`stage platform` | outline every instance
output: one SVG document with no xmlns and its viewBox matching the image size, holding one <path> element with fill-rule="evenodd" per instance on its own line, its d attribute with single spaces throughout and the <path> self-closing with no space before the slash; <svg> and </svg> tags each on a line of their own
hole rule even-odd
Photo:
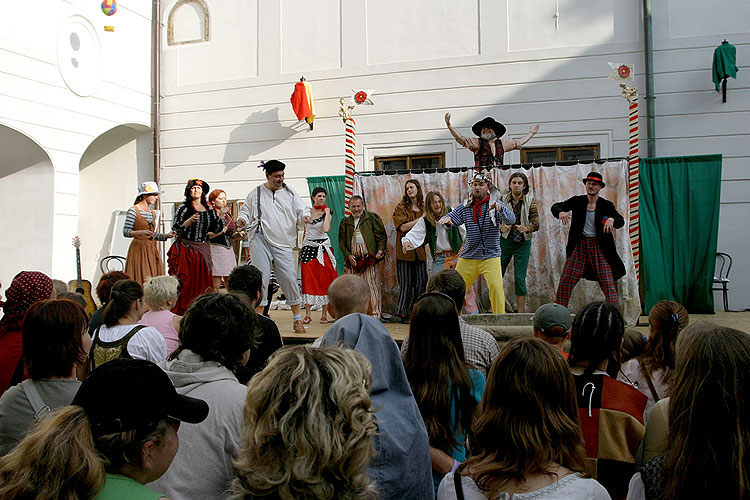
<svg viewBox="0 0 750 500">
<path fill-rule="evenodd" d="M 533 315 L 529 313 L 511 313 L 503 315 L 469 315 L 463 317 L 469 322 L 489 331 L 502 343 L 516 336 L 532 336 L 531 318 Z M 271 310 L 270 317 L 277 323 L 285 344 L 302 344 L 311 343 L 326 332 L 332 321 L 324 325 L 319 323 L 320 311 L 312 311 L 313 323 L 306 325 L 307 333 L 303 334 L 296 334 L 292 332 L 292 313 L 288 310 Z M 750 311 L 738 312 L 729 312 L 719 311 L 715 314 L 690 314 L 690 321 L 708 320 L 726 326 L 738 329 L 750 333 Z M 400 344 L 409 331 L 409 324 L 385 323 L 386 327 L 396 342 Z M 641 316 L 638 326 L 634 327 L 644 333 L 648 333 L 648 320 L 647 316 Z"/>
</svg>

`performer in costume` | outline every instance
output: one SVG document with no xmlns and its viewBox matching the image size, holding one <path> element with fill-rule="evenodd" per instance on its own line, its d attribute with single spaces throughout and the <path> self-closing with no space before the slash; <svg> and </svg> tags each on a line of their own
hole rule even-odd
<svg viewBox="0 0 750 500">
<path fill-rule="evenodd" d="M 212 261 L 209 240 L 209 232 L 217 234 L 222 231 L 224 223 L 214 210 L 209 207 L 206 197 L 209 191 L 209 185 L 203 179 L 189 179 L 185 189 L 185 203 L 179 207 L 175 215 L 172 229 L 177 232 L 178 238 L 168 251 L 168 260 L 169 274 L 175 276 L 180 283 L 178 301 L 172 311 L 176 314 L 183 315 L 193 299 L 212 287 Z"/>
<path fill-rule="evenodd" d="M 337 278 L 336 261 L 328 234 L 330 229 L 333 212 L 326 204 L 326 190 L 321 187 L 315 187 L 312 192 L 313 207 L 305 211 L 305 236 L 300 254 L 302 286 L 302 301 L 305 306 L 306 314 L 303 321 L 306 325 L 311 322 L 311 305 L 322 306 L 321 324 L 329 323 L 327 317 L 328 291 L 329 285 Z"/>
<path fill-rule="evenodd" d="M 126 218 L 123 228 L 123 236 L 127 238 L 133 238 L 128 250 L 125 269 L 125 273 L 141 285 L 150 277 L 164 275 L 164 268 L 156 241 L 165 241 L 176 236 L 174 231 L 165 234 L 155 232 L 156 216 L 154 210 L 149 207 L 155 203 L 157 196 L 163 193 L 155 182 L 149 181 L 140 185 L 134 204 L 126 213 Z"/>
<path fill-rule="evenodd" d="M 297 279 L 293 250 L 297 245 L 298 229 L 303 227 L 306 206 L 299 194 L 284 182 L 285 172 L 285 164 L 277 160 L 263 161 L 259 167 L 264 169 L 267 181 L 249 192 L 237 218 L 237 227 L 241 228 L 248 227 L 249 239 L 251 243 L 251 262 L 263 273 L 264 287 L 268 288 L 272 267 L 276 278 L 292 310 L 293 316 L 293 332 L 304 333 L 305 329 L 300 311 L 301 300 Z M 268 302 L 265 296 L 256 310 L 260 313 Z"/>
<path fill-rule="evenodd" d="M 219 233 L 209 232 L 209 238 L 212 264 L 213 288 L 218 291 L 221 286 L 223 280 L 226 287 L 226 281 L 230 273 L 237 265 L 237 258 L 235 254 L 232 242 L 237 239 L 242 239 L 242 232 L 236 230 L 236 225 L 235 221 L 229 212 L 230 208 L 227 203 L 227 197 L 225 192 L 220 189 L 215 189 L 210 194 L 208 198 L 209 205 L 216 211 L 218 217 L 223 219 L 224 225 L 222 229 Z"/>
<path fill-rule="evenodd" d="M 377 214 L 365 210 L 363 198 L 357 194 L 350 198 L 349 207 L 351 215 L 342 220 L 339 229 L 339 247 L 345 259 L 345 274 L 357 274 L 367 282 L 369 290 L 373 316 L 380 319 L 382 311 L 382 303 L 380 289 L 376 276 L 376 264 L 384 259 L 387 247 L 387 237 L 382 220 Z"/>
<path fill-rule="evenodd" d="M 503 203 L 513 210 L 516 220 L 515 225 L 501 225 L 501 245 L 502 255 L 501 260 L 503 277 L 512 257 L 514 261 L 515 292 L 517 312 L 521 313 L 525 312 L 526 284 L 526 276 L 530 254 L 532 233 L 539 230 L 539 219 L 537 205 L 529 188 L 529 182 L 527 176 L 521 172 L 514 172 L 509 179 L 509 190 L 502 198 Z"/>
<path fill-rule="evenodd" d="M 427 280 L 426 256 L 424 248 L 420 246 L 413 252 L 405 252 L 402 246 L 402 239 L 405 235 L 422 217 L 424 210 L 424 198 L 419 181 L 412 179 L 405 182 L 403 199 L 395 208 L 393 214 L 393 220 L 396 231 L 396 254 L 397 274 L 399 286 L 399 297 L 396 314 L 401 317 L 402 322 L 408 322 L 412 307 L 417 297 L 424 293 Z"/>
<path fill-rule="evenodd" d="M 436 221 L 453 209 L 445 204 L 443 196 L 437 192 L 432 191 L 427 194 L 425 205 L 426 209 L 424 215 L 408 232 L 401 240 L 404 251 L 411 251 L 425 244 L 429 244 L 433 261 L 430 274 L 433 274 L 443 269 L 454 269 L 456 264 L 457 256 L 463 244 L 463 236 L 465 232 L 462 227 L 441 225 Z"/>
<path fill-rule="evenodd" d="M 438 222 L 442 224 L 466 225 L 466 241 L 460 255 L 456 269 L 464 278 L 467 288 L 471 286 L 479 275 L 483 275 L 488 286 L 493 313 L 505 313 L 505 299 L 502 278 L 500 238 L 500 225 L 504 223 L 511 225 L 516 222 L 514 213 L 504 205 L 502 201 L 491 202 L 489 194 L 489 180 L 485 174 L 476 174 L 471 181 L 472 189 L 472 196 L 469 200 L 441 218 Z"/>
<path fill-rule="evenodd" d="M 519 149 L 531 139 L 539 131 L 539 125 L 530 128 L 528 134 L 518 139 L 501 139 L 507 128 L 489 116 L 472 125 L 472 132 L 478 137 L 474 138 L 462 136 L 450 123 L 451 113 L 445 113 L 445 122 L 450 132 L 457 142 L 474 153 L 475 168 L 482 169 L 490 169 L 494 167 L 502 167 L 504 153 L 515 149 Z"/>
<path fill-rule="evenodd" d="M 564 267 L 556 295 L 556 302 L 567 307 L 573 289 L 581 278 L 598 281 L 607 301 L 619 307 L 619 299 L 614 283 L 625 274 L 625 267 L 617 253 L 613 236 L 614 229 L 622 228 L 625 223 L 624 219 L 617 211 L 613 203 L 599 196 L 599 191 L 606 186 L 599 172 L 591 172 L 582 180 L 585 185 L 587 194 L 573 197 L 561 202 L 556 203 L 550 208 L 553 216 L 560 219 L 562 223 L 571 225 L 566 248 L 567 260 Z"/>
</svg>

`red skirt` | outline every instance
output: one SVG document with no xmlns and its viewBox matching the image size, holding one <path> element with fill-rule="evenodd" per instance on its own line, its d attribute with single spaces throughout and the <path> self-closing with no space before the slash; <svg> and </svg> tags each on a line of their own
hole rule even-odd
<svg viewBox="0 0 750 500">
<path fill-rule="evenodd" d="M 324 266 L 316 259 L 301 264 L 302 294 L 302 300 L 303 304 L 320 305 L 328 304 L 328 287 L 338 276 L 327 253 L 323 253 L 324 262 Z"/>
<path fill-rule="evenodd" d="M 194 298 L 204 293 L 211 288 L 213 283 L 210 262 L 210 249 L 208 243 L 201 243 L 179 240 L 172 245 L 168 252 L 168 262 L 169 274 L 176 277 L 179 282 L 179 291 L 177 303 L 171 311 L 176 314 L 183 315 Z"/>
</svg>

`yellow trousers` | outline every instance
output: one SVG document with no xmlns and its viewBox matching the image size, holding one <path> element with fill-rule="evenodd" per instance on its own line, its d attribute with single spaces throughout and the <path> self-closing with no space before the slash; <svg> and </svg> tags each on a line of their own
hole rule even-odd
<svg viewBox="0 0 750 500">
<path fill-rule="evenodd" d="M 505 300 L 502 275 L 501 257 L 497 257 L 483 260 L 459 258 L 458 263 L 455 269 L 463 278 L 466 284 L 467 290 L 481 274 L 487 282 L 493 314 L 505 314 Z"/>
</svg>

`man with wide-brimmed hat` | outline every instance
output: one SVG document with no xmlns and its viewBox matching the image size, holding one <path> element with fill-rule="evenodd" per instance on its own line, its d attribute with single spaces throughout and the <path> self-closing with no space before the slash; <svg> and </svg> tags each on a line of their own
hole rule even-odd
<svg viewBox="0 0 750 500">
<path fill-rule="evenodd" d="M 505 313 L 505 300 L 502 277 L 500 237 L 500 228 L 502 224 L 513 225 L 516 221 L 514 212 L 498 200 L 492 200 L 489 191 L 490 182 L 485 173 L 476 173 L 470 182 L 471 196 L 468 201 L 462 204 L 438 220 L 439 224 L 466 226 L 466 236 L 456 269 L 463 278 L 468 289 L 480 275 L 484 276 L 488 286 L 493 313 L 500 314 Z"/>
<path fill-rule="evenodd" d="M 450 132 L 457 142 L 474 153 L 475 168 L 486 169 L 502 166 L 504 153 L 515 149 L 519 149 L 531 139 L 539 130 L 539 125 L 530 128 L 528 134 L 518 139 L 501 139 L 506 131 L 506 127 L 489 116 L 479 121 L 472 126 L 472 131 L 477 137 L 466 137 L 460 134 L 450 123 L 451 113 L 445 113 L 445 122 Z"/>
<path fill-rule="evenodd" d="M 625 274 L 625 267 L 616 250 L 613 234 L 615 229 L 623 228 L 625 220 L 617 211 L 613 203 L 599 196 L 600 190 L 606 186 L 600 173 L 592 171 L 582 180 L 586 189 L 586 195 L 575 196 L 561 202 L 555 203 L 551 208 L 551 213 L 565 225 L 571 223 L 566 250 L 567 258 L 558 287 L 555 302 L 567 307 L 573 289 L 581 278 L 598 281 L 607 301 L 619 307 L 619 298 L 614 283 Z"/>
<path fill-rule="evenodd" d="M 249 192 L 237 218 L 237 228 L 248 227 L 248 238 L 250 242 L 251 262 L 263 273 L 264 289 L 268 288 L 272 269 L 293 312 L 293 329 L 296 334 L 305 332 L 300 310 L 301 296 L 297 282 L 296 265 L 292 250 L 297 246 L 298 229 L 304 228 L 304 213 L 306 206 L 299 194 L 285 183 L 285 164 L 277 159 L 261 163 L 258 167 L 264 169 L 267 181 Z M 268 300 L 264 297 L 257 307 L 257 312 L 261 313 Z"/>
</svg>

